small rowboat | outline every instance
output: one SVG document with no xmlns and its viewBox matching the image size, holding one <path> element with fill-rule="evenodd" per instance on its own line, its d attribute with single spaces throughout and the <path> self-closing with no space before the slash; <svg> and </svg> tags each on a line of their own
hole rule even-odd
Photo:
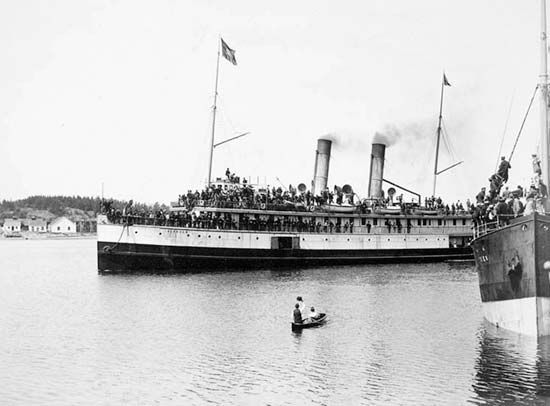
<svg viewBox="0 0 550 406">
<path fill-rule="evenodd" d="M 297 323 L 291 322 L 292 328 L 292 330 L 300 330 L 306 328 L 310 328 L 319 326 L 325 324 L 325 323 L 327 319 L 327 315 L 324 313 L 320 313 L 318 318 L 312 321 L 307 322 L 303 323 Z"/>
</svg>

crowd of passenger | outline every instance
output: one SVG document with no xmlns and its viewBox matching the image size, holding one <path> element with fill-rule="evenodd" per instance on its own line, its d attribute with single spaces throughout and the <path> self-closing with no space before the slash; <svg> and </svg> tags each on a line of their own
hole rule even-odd
<svg viewBox="0 0 550 406">
<path fill-rule="evenodd" d="M 536 154 L 532 154 L 532 160 L 533 174 L 529 188 L 524 188 L 520 185 L 511 191 L 508 186 L 503 187 L 508 180 L 508 172 L 512 165 L 502 156 L 497 172 L 489 178 L 489 189 L 482 187 L 480 191 L 476 196 L 476 203 L 471 210 L 474 226 L 486 226 L 490 228 L 508 224 L 512 218 L 530 214 L 534 212 L 544 213 L 545 209 L 543 203 L 548 196 L 547 186 L 542 182 L 542 173 L 540 160 Z"/>
<path fill-rule="evenodd" d="M 232 220 L 230 214 L 194 211 L 194 207 L 205 207 L 270 210 L 275 211 L 322 211 L 323 205 L 338 205 L 355 207 L 355 213 L 368 214 L 380 208 L 399 207 L 401 214 L 411 214 L 420 206 L 419 202 L 409 203 L 403 202 L 403 195 L 388 194 L 380 199 L 365 199 L 360 202 L 352 191 L 335 186 L 332 190 L 326 189 L 317 195 L 308 190 L 302 184 L 298 189 L 291 184 L 285 191 L 281 188 L 256 188 L 227 169 L 224 181 L 214 183 L 200 191 L 190 191 L 179 196 L 176 210 L 171 210 L 167 207 L 154 209 L 141 205 L 134 205 L 132 199 L 123 207 L 115 207 L 113 200 L 103 200 L 101 210 L 112 223 L 121 223 L 215 229 L 313 232 L 340 232 L 353 233 L 353 225 L 349 221 L 336 218 L 318 222 L 305 216 L 301 219 L 294 216 L 252 216 L 242 214 L 239 222 Z M 466 214 L 470 209 L 470 200 L 466 201 L 465 206 L 459 201 L 450 205 L 443 202 L 441 198 L 424 198 L 424 208 L 437 211 L 438 214 L 455 215 Z M 387 219 L 383 226 L 388 228 L 388 232 L 409 232 L 412 226 L 409 219 L 403 225 L 400 220 Z M 372 226 L 368 221 L 366 227 L 369 233 Z"/>
<path fill-rule="evenodd" d="M 432 209 L 444 214 L 449 215 L 466 214 L 470 212 L 472 205 L 468 198 L 464 204 L 459 200 L 451 205 L 444 203 L 440 197 L 429 197 L 424 199 L 424 206 L 428 209 Z"/>
<path fill-rule="evenodd" d="M 291 184 L 288 188 L 276 187 L 256 188 L 248 184 L 246 179 L 241 180 L 227 169 L 225 182 L 217 182 L 201 190 L 189 191 L 185 194 L 178 195 L 178 205 L 187 209 L 191 209 L 195 207 L 206 207 L 275 210 L 310 211 L 321 209 L 326 205 L 351 206 L 356 208 L 357 212 L 364 214 L 372 212 L 379 208 L 385 208 L 389 206 L 402 207 L 402 214 L 411 214 L 413 209 L 420 206 L 421 202 L 411 203 L 403 203 L 403 195 L 388 195 L 378 199 L 365 199 L 358 201 L 356 194 L 335 185 L 332 190 L 327 188 L 316 194 L 302 186 L 298 189 Z M 450 204 L 446 203 L 439 197 L 424 198 L 424 207 L 442 214 L 451 215 L 465 214 L 469 212 L 471 204 L 468 199 L 465 204 L 459 201 Z"/>
<path fill-rule="evenodd" d="M 235 221 L 229 213 L 200 212 L 192 211 L 187 212 L 163 210 L 145 212 L 136 210 L 132 205 L 132 200 L 121 210 L 114 207 L 111 200 L 104 200 L 102 211 L 112 223 L 124 223 L 130 225 L 154 225 L 180 227 L 227 230 L 279 231 L 341 233 L 353 233 L 353 224 L 347 220 L 335 219 L 327 219 L 323 222 L 317 221 L 313 218 L 303 218 L 283 216 L 250 216 L 246 214 L 242 214 L 239 222 Z"/>
<path fill-rule="evenodd" d="M 228 168 L 226 172 L 226 180 L 222 182 L 216 182 L 208 186 L 201 191 L 195 190 L 190 190 L 185 194 L 180 195 L 178 199 L 178 205 L 190 209 L 197 206 L 227 208 L 256 209 L 290 210 L 303 211 L 310 210 L 316 206 L 321 206 L 327 204 L 347 205 L 356 206 L 355 195 L 351 193 L 346 193 L 336 185 L 332 191 L 325 189 L 318 194 L 314 194 L 302 187 L 300 191 L 291 184 L 288 188 L 284 189 L 282 187 L 262 188 L 257 189 L 252 186 L 244 179 L 240 183 L 240 178 L 231 173 Z"/>
</svg>

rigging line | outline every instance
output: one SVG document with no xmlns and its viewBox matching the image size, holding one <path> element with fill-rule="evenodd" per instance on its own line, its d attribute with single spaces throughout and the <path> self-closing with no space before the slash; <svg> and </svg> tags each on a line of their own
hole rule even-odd
<svg viewBox="0 0 550 406">
<path fill-rule="evenodd" d="M 514 89 L 510 102 L 504 128 L 502 135 L 501 141 L 495 167 L 495 172 L 497 171 L 504 141 L 507 130 L 508 125 L 512 106 L 515 94 L 515 90 Z"/>
<path fill-rule="evenodd" d="M 444 120 L 442 118 L 441 125 L 441 131 L 443 135 L 443 139 L 445 144 L 447 148 L 447 152 L 451 155 L 452 153 L 451 148 L 450 141 L 448 138 L 448 134 L 447 129 L 446 129 Z"/>
<path fill-rule="evenodd" d="M 452 142 L 452 139 L 449 134 L 446 128 L 445 129 L 446 135 L 447 135 L 450 148 L 451 156 L 455 161 L 458 160 L 457 155 L 458 155 Z"/>
<path fill-rule="evenodd" d="M 445 121 L 443 121 L 443 126 L 449 141 L 451 155 L 454 160 L 458 160 L 457 155 L 458 155 L 456 151 L 452 142 L 452 139 L 445 125 Z"/>
<path fill-rule="evenodd" d="M 442 126 L 442 130 L 441 132 L 443 136 L 442 138 L 448 154 L 450 155 L 450 149 L 448 141 L 444 130 Z"/>
<path fill-rule="evenodd" d="M 454 151 L 452 150 L 452 146 L 451 146 L 449 137 L 445 127 L 443 123 L 442 122 L 442 127 L 443 139 L 448 152 L 450 156 L 454 159 Z"/>
<path fill-rule="evenodd" d="M 513 147 L 509 157 L 508 161 L 511 162 L 512 157 L 518 142 L 526 120 L 528 115 L 534 99 L 537 91 L 539 89 L 539 85 L 537 84 L 535 88 L 532 96 L 527 110 L 524 117 L 520 128 Z"/>
<path fill-rule="evenodd" d="M 236 128 L 233 123 L 229 116 L 226 114 L 224 106 L 225 106 L 224 100 L 218 94 L 218 105 L 222 105 L 222 109 L 219 109 L 218 108 L 219 113 L 220 111 L 221 110 L 222 119 L 230 128 L 233 132 L 233 133 L 237 132 Z"/>
<path fill-rule="evenodd" d="M 443 131 L 445 144 L 447 145 L 447 148 L 450 155 L 453 160 L 456 160 L 456 153 L 452 144 L 451 139 L 446 128 L 445 123 L 442 119 L 442 129 Z"/>
</svg>

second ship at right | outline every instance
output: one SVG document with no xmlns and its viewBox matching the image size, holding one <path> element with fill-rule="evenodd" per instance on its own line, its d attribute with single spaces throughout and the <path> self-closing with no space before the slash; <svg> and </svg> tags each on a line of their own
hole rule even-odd
<svg viewBox="0 0 550 406">
<path fill-rule="evenodd" d="M 540 160 L 533 154 L 533 174 L 531 188 L 525 192 L 526 203 L 522 216 L 503 214 L 506 203 L 501 199 L 501 189 L 508 176 L 508 161 L 503 159 L 499 171 L 490 178 L 489 197 L 483 204 L 494 204 L 493 211 L 496 215 L 492 221 L 478 221 L 474 231 L 474 238 L 472 242 L 478 275 L 483 312 L 486 319 L 498 327 L 524 334 L 538 337 L 550 335 L 550 219 L 547 186 L 550 179 L 548 108 L 548 90 L 546 20 L 546 0 L 541 0 L 541 66 L 540 81 L 535 90 L 539 92 L 541 113 L 541 143 Z"/>
</svg>

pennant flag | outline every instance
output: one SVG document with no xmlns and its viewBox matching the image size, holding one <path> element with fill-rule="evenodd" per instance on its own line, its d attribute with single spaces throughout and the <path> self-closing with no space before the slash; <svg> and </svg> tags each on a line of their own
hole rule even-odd
<svg viewBox="0 0 550 406">
<path fill-rule="evenodd" d="M 451 86 L 451 85 L 448 80 L 444 72 L 443 77 L 443 85 L 446 86 Z"/>
<path fill-rule="evenodd" d="M 238 65 L 237 64 L 235 57 L 235 53 L 236 51 L 230 48 L 224 40 L 220 38 L 221 40 L 222 50 L 222 54 L 224 57 L 226 59 L 234 65 Z"/>
</svg>

